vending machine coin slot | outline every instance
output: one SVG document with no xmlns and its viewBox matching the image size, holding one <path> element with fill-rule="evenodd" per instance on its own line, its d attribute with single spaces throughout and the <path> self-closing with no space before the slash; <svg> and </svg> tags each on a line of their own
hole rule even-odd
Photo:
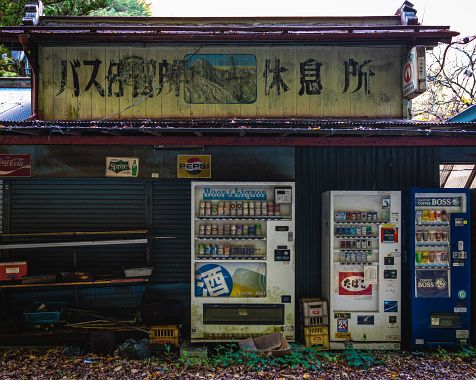
<svg viewBox="0 0 476 380">
<path fill-rule="evenodd" d="M 397 270 L 384 270 L 384 279 L 396 279 L 397 277 Z"/>
<path fill-rule="evenodd" d="M 289 230 L 289 226 L 275 226 L 275 231 L 280 232 L 290 231 Z"/>
<path fill-rule="evenodd" d="M 285 246 L 278 246 L 278 248 L 274 250 L 274 260 L 277 261 L 290 261 L 290 255 L 291 257 L 290 250 Z"/>
<path fill-rule="evenodd" d="M 291 295 L 282 295 L 281 298 L 281 302 L 284 303 L 291 303 Z"/>
</svg>

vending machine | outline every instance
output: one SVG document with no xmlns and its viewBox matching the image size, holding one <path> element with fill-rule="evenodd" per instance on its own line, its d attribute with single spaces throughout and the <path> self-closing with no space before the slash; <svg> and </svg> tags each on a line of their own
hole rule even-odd
<svg viewBox="0 0 476 380">
<path fill-rule="evenodd" d="M 295 283 L 294 182 L 192 182 L 191 274 L 192 278 L 191 301 L 191 340 L 196 342 L 205 341 L 229 341 L 283 331 L 287 339 L 292 341 L 295 337 Z"/>
<path fill-rule="evenodd" d="M 331 349 L 344 349 L 351 343 L 354 348 L 365 349 L 399 349 L 401 344 L 401 196 L 399 191 L 330 191 L 323 194 L 323 219 L 322 230 L 323 234 L 322 265 L 322 297 L 329 301 L 329 339 Z"/>
<path fill-rule="evenodd" d="M 413 188 L 410 193 L 410 237 L 411 301 L 412 316 L 411 345 L 415 348 L 427 348 L 439 346 L 464 346 L 470 343 L 470 226 L 469 205 L 469 189 L 421 189 Z"/>
</svg>

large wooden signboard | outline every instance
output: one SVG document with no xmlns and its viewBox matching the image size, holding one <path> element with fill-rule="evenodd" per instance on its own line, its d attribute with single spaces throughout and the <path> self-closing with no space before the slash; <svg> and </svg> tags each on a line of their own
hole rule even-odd
<svg viewBox="0 0 476 380">
<path fill-rule="evenodd" d="M 82 120 L 113 119 L 207 118 L 222 117 L 253 118 L 280 117 L 402 117 L 401 68 L 402 48 L 397 46 L 381 47 L 337 47 L 294 45 L 212 46 L 129 45 L 115 46 L 55 46 L 41 46 L 40 57 L 39 109 L 44 119 Z"/>
</svg>

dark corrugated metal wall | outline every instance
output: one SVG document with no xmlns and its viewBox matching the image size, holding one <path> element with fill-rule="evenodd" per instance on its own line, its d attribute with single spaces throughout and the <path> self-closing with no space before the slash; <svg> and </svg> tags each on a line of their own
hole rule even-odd
<svg viewBox="0 0 476 380">
<path fill-rule="evenodd" d="M 397 190 L 404 191 L 413 186 L 439 187 L 438 156 L 438 148 L 426 147 L 390 148 L 382 147 L 327 147 L 323 148 L 296 148 L 296 187 L 297 193 L 296 226 L 296 298 L 320 296 L 321 250 L 321 196 L 323 192 L 330 190 Z M 403 205 L 407 202 L 402 198 Z"/>
<path fill-rule="evenodd" d="M 180 282 L 190 283 L 191 244 L 190 240 L 191 228 L 191 185 L 190 181 L 184 180 L 166 180 L 153 184 L 153 217 L 154 247 L 155 267 L 153 281 L 155 283 Z"/>
<path fill-rule="evenodd" d="M 91 231 L 100 231 L 146 229 L 146 202 L 144 182 L 113 179 L 23 179 L 7 181 L 5 190 L 8 195 L 10 209 L 8 232 L 13 233 Z M 77 247 L 77 271 L 93 271 L 97 273 L 109 273 L 111 269 L 120 271 L 121 267 L 142 266 L 145 262 L 145 245 L 129 245 L 123 246 Z M 28 259 L 30 274 L 47 273 L 73 270 L 73 248 L 43 248 L 45 249 L 10 250 L 10 258 Z M 99 239 L 110 239 L 107 235 Z M 90 240 L 83 236 L 81 240 Z"/>
</svg>

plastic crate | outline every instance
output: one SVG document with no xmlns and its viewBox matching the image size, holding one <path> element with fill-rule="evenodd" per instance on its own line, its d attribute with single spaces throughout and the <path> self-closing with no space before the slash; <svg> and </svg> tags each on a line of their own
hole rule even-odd
<svg viewBox="0 0 476 380">
<path fill-rule="evenodd" d="M 305 343 L 306 347 L 315 347 L 319 349 L 330 349 L 328 331 L 328 326 L 319 326 L 317 327 L 305 327 L 304 330 Z"/>
<path fill-rule="evenodd" d="M 33 304 L 30 312 L 23 312 L 26 322 L 34 324 L 54 324 L 59 322 L 61 318 L 63 311 L 64 307 L 66 306 L 66 302 L 46 302 L 44 303 L 38 302 Z M 46 311 L 36 311 L 42 305 L 46 305 Z"/>
<path fill-rule="evenodd" d="M 152 326 L 149 332 L 149 343 L 153 345 L 172 345 L 177 348 L 179 347 L 179 329 L 177 325 L 162 325 L 158 326 Z"/>
<path fill-rule="evenodd" d="M 147 277 L 151 275 L 153 271 L 153 267 L 141 267 L 143 268 L 138 268 L 124 269 L 124 275 L 126 278 L 141 277 Z"/>
<path fill-rule="evenodd" d="M 323 301 L 318 299 L 301 299 L 301 311 L 303 316 L 305 317 L 324 316 L 328 316 L 327 305 L 327 301 Z"/>
<path fill-rule="evenodd" d="M 308 317 L 303 317 L 303 322 L 304 326 L 315 326 L 328 325 L 328 317 L 326 316 L 312 316 Z"/>
</svg>

